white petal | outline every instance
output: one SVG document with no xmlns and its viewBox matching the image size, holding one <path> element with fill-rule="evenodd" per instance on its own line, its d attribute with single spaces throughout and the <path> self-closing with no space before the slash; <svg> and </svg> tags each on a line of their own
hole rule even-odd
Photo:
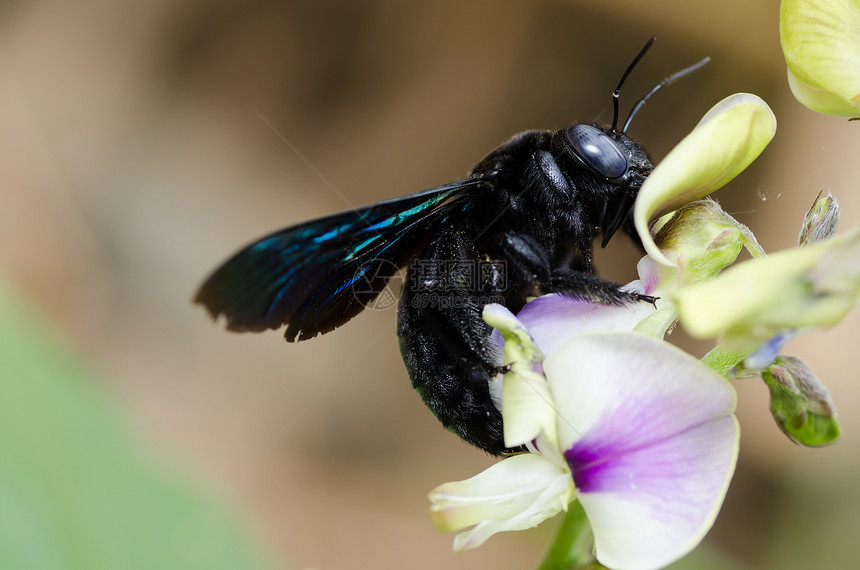
<svg viewBox="0 0 860 570">
<path fill-rule="evenodd" d="M 525 324 L 507 308 L 499 304 L 489 304 L 484 307 L 482 315 L 483 320 L 495 329 L 491 337 L 491 342 L 500 354 L 505 355 L 497 361 L 499 365 L 517 362 L 525 364 L 540 363 L 543 359 L 543 355 L 533 339 Z"/>
<path fill-rule="evenodd" d="M 520 328 L 522 325 L 518 319 L 511 311 L 501 304 L 493 303 L 484 306 L 482 317 L 486 322 L 498 330 L 514 330 Z M 498 345 L 501 349 L 503 346 L 503 341 L 500 334 L 497 333 Z"/>
<path fill-rule="evenodd" d="M 860 295 L 860 229 L 848 233 L 802 247 L 778 252 L 767 257 L 748 260 L 729 268 L 716 278 L 683 289 L 678 296 L 682 324 L 691 335 L 701 339 L 722 335 L 726 349 L 740 352 L 753 350 L 784 330 L 813 326 L 830 326 L 840 321 L 856 304 Z"/>
<path fill-rule="evenodd" d="M 553 404 L 547 383 L 540 370 L 540 366 L 543 356 L 525 326 L 507 309 L 500 305 L 487 305 L 483 312 L 484 321 L 496 328 L 499 336 L 504 338 L 504 363 L 510 365 L 510 371 L 504 375 L 501 393 L 501 409 L 504 419 L 504 440 L 507 447 L 515 447 L 531 441 L 544 431 L 551 441 L 556 441 Z M 490 386 L 491 396 L 497 391 L 497 381 L 493 381 Z"/>
<path fill-rule="evenodd" d="M 661 266 L 654 262 L 650 257 L 646 255 L 640 259 L 637 265 L 637 270 L 640 280 L 633 283 L 641 283 L 640 287 L 648 294 L 654 293 L 660 283 L 663 274 L 671 274 L 674 272 L 669 272 L 665 266 Z"/>
<path fill-rule="evenodd" d="M 632 331 L 638 323 L 655 312 L 654 306 L 646 302 L 630 303 L 623 306 L 611 306 L 574 299 L 557 294 L 549 294 L 537 298 L 527 304 L 516 317 L 528 330 L 537 345 L 544 355 L 549 355 L 559 346 L 571 338 L 583 334 L 602 331 Z M 641 282 L 636 281 L 625 287 L 625 290 L 644 293 Z"/>
<path fill-rule="evenodd" d="M 655 310 L 643 318 L 631 331 L 657 339 L 662 340 L 666 333 L 674 324 L 678 317 L 677 307 L 671 299 L 674 297 L 678 272 L 677 268 L 656 263 L 652 258 L 646 255 L 637 263 L 637 270 L 641 280 L 633 283 L 641 283 L 640 287 L 648 293 L 658 297 L 655 303 Z"/>
<path fill-rule="evenodd" d="M 543 365 L 559 412 L 559 439 L 572 470 L 578 493 L 594 530 L 598 560 L 613 568 L 659 568 L 679 558 L 696 546 L 711 526 L 724 496 L 736 462 L 739 431 L 734 417 L 735 393 L 729 382 L 681 350 L 652 339 L 633 334 L 607 333 L 581 336 L 560 347 Z"/>
<path fill-rule="evenodd" d="M 816 111 L 841 116 L 855 117 L 860 116 L 860 2 L 845 0 L 782 0 L 780 8 L 780 39 L 788 69 L 789 84 L 794 95 L 803 104 Z"/>
<path fill-rule="evenodd" d="M 497 532 L 531 528 L 548 518 L 567 508 L 574 495 L 573 484 L 569 471 L 538 455 L 522 454 L 505 459 L 472 478 L 439 486 L 428 494 L 432 503 L 431 514 L 435 526 L 442 532 L 457 531 L 475 525 L 472 529 L 457 536 L 454 543 L 455 550 L 464 550 L 479 546 Z"/>
<path fill-rule="evenodd" d="M 739 430 L 736 419 L 732 416 L 726 416 L 697 426 L 670 438 L 644 448 L 626 453 L 603 464 L 588 478 L 589 490 L 577 490 L 593 530 L 598 561 L 612 568 L 638 569 L 661 568 L 689 553 L 697 545 L 712 526 L 723 500 L 735 467 Z"/>
<path fill-rule="evenodd" d="M 511 371 L 503 376 L 502 405 L 504 440 L 506 446 L 512 448 L 531 442 L 543 433 L 554 443 L 557 439 L 555 432 L 555 417 L 554 406 L 548 384 L 543 375 L 535 370 L 514 366 Z"/>
<path fill-rule="evenodd" d="M 774 136 L 776 128 L 775 116 L 765 102 L 755 95 L 742 93 L 728 97 L 713 107 L 702 119 L 694 130 L 675 147 L 647 178 L 638 195 L 634 209 L 634 218 L 637 230 L 649 255 L 664 265 L 674 265 L 658 249 L 649 232 L 648 223 L 652 217 L 671 211 L 684 204 L 705 196 L 722 186 L 746 168 L 761 152 Z"/>
<path fill-rule="evenodd" d="M 848 101 L 828 91 L 805 82 L 800 79 L 788 67 L 787 72 L 787 78 L 790 90 L 799 102 L 811 110 L 836 116 L 849 117 L 855 117 L 860 116 L 860 101 Z"/>
<path fill-rule="evenodd" d="M 584 335 L 569 341 L 544 361 L 544 371 L 549 382 L 558 415 L 559 441 L 562 448 L 569 448 L 587 433 L 599 428 L 605 437 L 625 442 L 625 447 L 635 447 L 673 434 L 708 418 L 733 414 L 736 394 L 730 383 L 688 354 L 666 343 L 636 334 L 615 332 Z"/>
</svg>

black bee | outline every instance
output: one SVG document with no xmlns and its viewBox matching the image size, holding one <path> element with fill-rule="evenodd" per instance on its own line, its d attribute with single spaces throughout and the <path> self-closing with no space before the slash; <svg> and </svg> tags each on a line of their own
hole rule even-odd
<svg viewBox="0 0 860 570">
<path fill-rule="evenodd" d="M 496 456 L 520 451 L 504 445 L 501 413 L 490 397 L 489 384 L 500 372 L 500 357 L 490 342 L 491 328 L 481 319 L 484 305 L 498 301 L 515 313 L 523 307 L 527 297 L 554 292 L 598 303 L 619 305 L 653 298 L 620 290 L 619 286 L 592 273 L 593 241 L 600 230 L 603 246 L 627 220 L 638 191 L 654 167 L 644 149 L 625 134 L 631 119 L 646 99 L 660 88 L 706 64 L 707 59 L 662 81 L 635 105 L 622 129 L 618 129 L 618 98 L 623 82 L 653 41 L 652 37 L 626 70 L 612 97 L 615 111 L 612 126 L 577 123 L 554 132 L 538 130 L 520 133 L 482 159 L 464 180 L 283 229 L 258 240 L 238 252 L 209 277 L 194 298 L 215 318 L 224 314 L 228 330 L 257 332 L 287 325 L 285 336 L 290 343 L 331 331 L 361 312 L 385 287 L 398 268 L 409 264 L 400 299 L 398 334 L 403 358 L 415 388 L 443 425 L 468 442 Z"/>
</svg>

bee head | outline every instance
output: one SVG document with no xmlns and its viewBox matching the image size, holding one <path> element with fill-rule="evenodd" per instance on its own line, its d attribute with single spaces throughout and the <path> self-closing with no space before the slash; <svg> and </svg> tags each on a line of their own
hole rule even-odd
<svg viewBox="0 0 860 570">
<path fill-rule="evenodd" d="M 606 245 L 612 236 L 628 217 L 640 189 L 645 179 L 653 170 L 653 165 L 642 147 L 626 135 L 633 118 L 651 96 L 664 87 L 698 70 L 709 62 L 711 58 L 706 58 L 665 78 L 655 86 L 633 106 L 622 128 L 618 129 L 619 117 L 619 99 L 622 86 L 631 72 L 656 39 L 651 37 L 626 69 L 612 95 L 614 111 L 611 128 L 593 124 L 575 124 L 554 134 L 553 146 L 572 159 L 573 163 L 584 168 L 599 179 L 599 183 L 590 193 L 591 202 L 599 202 L 591 207 L 595 216 L 601 216 L 602 246 Z"/>
<path fill-rule="evenodd" d="M 579 170 L 587 172 L 595 180 L 590 191 L 586 190 L 595 216 L 599 218 L 602 232 L 602 246 L 604 246 L 627 218 L 642 184 L 653 168 L 648 155 L 640 145 L 622 132 L 595 124 L 578 123 L 554 133 L 553 145 L 567 158 L 567 162 Z"/>
</svg>

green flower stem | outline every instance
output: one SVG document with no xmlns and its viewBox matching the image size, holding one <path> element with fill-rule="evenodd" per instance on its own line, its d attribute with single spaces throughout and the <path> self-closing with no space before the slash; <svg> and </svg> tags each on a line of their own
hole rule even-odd
<svg viewBox="0 0 860 570">
<path fill-rule="evenodd" d="M 737 368 L 749 354 L 749 352 L 736 352 L 726 351 L 719 346 L 717 346 L 705 355 L 702 359 L 702 363 L 721 375 L 730 380 L 734 379 L 737 375 Z"/>
<path fill-rule="evenodd" d="M 564 516 L 556 536 L 538 570 L 571 570 L 585 567 L 593 563 L 593 536 L 585 513 L 579 501 L 573 501 Z"/>
</svg>

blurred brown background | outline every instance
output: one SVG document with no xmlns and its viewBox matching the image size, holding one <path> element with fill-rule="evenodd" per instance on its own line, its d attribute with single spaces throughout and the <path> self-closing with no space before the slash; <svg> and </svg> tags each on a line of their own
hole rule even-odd
<svg viewBox="0 0 860 570">
<path fill-rule="evenodd" d="M 234 508 L 280 565 L 301 568 L 431 568 L 532 567 L 542 555 L 554 523 L 534 531 L 497 536 L 475 553 L 451 554 L 451 536 L 436 534 L 429 521 L 426 492 L 440 483 L 472 476 L 493 461 L 442 430 L 411 389 L 397 349 L 394 310 L 366 313 L 332 334 L 298 345 L 286 344 L 279 334 L 233 335 L 214 325 L 189 299 L 204 276 L 238 246 L 270 230 L 325 214 L 459 179 L 483 155 L 520 129 L 560 127 L 573 120 L 611 119 L 610 93 L 627 63 L 652 33 L 660 39 L 624 88 L 624 109 L 661 78 L 703 57 L 714 58 L 706 70 L 660 93 L 642 110 L 630 130 L 660 159 L 716 101 L 739 90 L 757 93 L 771 104 L 780 122 L 777 137 L 755 166 L 715 196 L 772 251 L 793 245 L 803 213 L 821 187 L 833 191 L 844 206 L 843 229 L 860 224 L 856 168 L 860 124 L 815 114 L 796 103 L 787 89 L 779 44 L 777 2 L 500 1 L 356 2 L 185 0 L 138 2 L 82 1 L 62 6 L 46 1 L 8 1 L 0 5 L 0 272 L 30 294 L 106 378 L 130 422 L 161 453 Z M 860 511 L 857 375 L 859 314 L 832 330 L 807 334 L 786 351 L 807 360 L 832 391 L 845 431 L 839 444 L 819 451 L 796 447 L 778 431 L 769 415 L 766 389 L 757 381 L 739 382 L 742 446 L 737 475 L 704 552 L 727 568 L 848 568 L 860 553 L 855 531 Z M 607 275 L 620 280 L 633 279 L 636 253 L 618 238 L 598 260 Z"/>
</svg>

